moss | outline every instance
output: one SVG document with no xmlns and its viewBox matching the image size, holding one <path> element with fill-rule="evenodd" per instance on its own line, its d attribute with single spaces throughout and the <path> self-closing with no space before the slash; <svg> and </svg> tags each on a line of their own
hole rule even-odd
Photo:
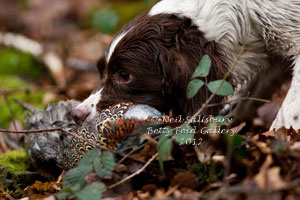
<svg viewBox="0 0 300 200">
<path fill-rule="evenodd" d="M 21 5 L 23 9 L 28 9 L 29 7 L 29 1 L 31 0 L 19 0 L 19 4 Z"/>
<path fill-rule="evenodd" d="M 2 88 L 9 89 L 25 89 L 27 87 L 27 83 L 19 78 L 15 76 L 11 75 L 7 75 L 1 74 L 0 77 L 0 85 Z"/>
<path fill-rule="evenodd" d="M 24 192 L 22 188 L 16 183 L 15 182 L 10 185 L 6 185 L 2 183 L 0 183 L 0 185 L 1 191 L 2 189 L 5 193 L 9 194 L 15 198 L 21 198 Z"/>
<path fill-rule="evenodd" d="M 43 108 L 42 101 L 43 97 L 45 93 L 44 91 L 33 91 L 35 92 L 26 91 L 26 88 L 28 88 L 28 84 L 17 76 L 9 75 L 0 75 L 0 88 L 3 88 L 7 90 L 22 89 L 25 91 L 21 91 L 8 95 L 8 102 L 10 106 L 13 113 L 13 117 L 23 122 L 24 120 L 25 113 L 22 107 L 14 102 L 14 99 L 17 99 L 21 101 L 29 103 L 39 108 Z M 5 128 L 7 128 L 9 123 L 12 119 L 12 117 L 8 106 L 7 103 L 2 95 L 0 95 L 0 125 L 4 127 Z"/>
<path fill-rule="evenodd" d="M 26 172 L 26 170 L 29 166 L 30 165 L 29 158 L 26 153 L 24 149 L 22 149 L 20 150 L 9 151 L 5 153 L 6 154 L 0 156 L 0 166 L 4 167 L 7 171 L 17 174 L 20 174 Z"/>
<path fill-rule="evenodd" d="M 7 193 L 8 193 L 17 198 L 21 197 L 22 196 L 25 185 L 20 184 L 26 175 L 24 174 L 28 173 L 27 170 L 29 168 L 30 164 L 29 158 L 26 153 L 24 149 L 20 149 L 20 150 L 9 151 L 5 153 L 6 154 L 0 156 L 0 169 L 1 173 L 0 178 L 1 179 L 0 188 Z"/>
<path fill-rule="evenodd" d="M 119 2 L 112 4 L 112 8 L 118 15 L 120 19 L 117 26 L 117 30 L 119 30 L 122 26 L 126 24 L 139 14 L 144 11 L 151 8 L 156 2 L 159 2 L 156 0 L 151 0 L 143 1 L 137 0 L 139 1 L 123 2 Z"/>
<path fill-rule="evenodd" d="M 203 184 L 210 183 L 215 181 L 223 177 L 224 168 L 221 163 L 217 163 L 209 164 L 206 165 L 201 163 L 196 163 L 188 167 L 189 170 L 196 175 L 200 183 Z"/>
<path fill-rule="evenodd" d="M 30 80 L 35 80 L 39 78 L 42 72 L 42 69 L 38 66 L 38 62 L 36 60 L 31 54 L 22 52 L 13 49 L 7 48 L 5 48 L 0 51 L 0 73 L 3 74 L 9 75 L 13 74 L 17 74 L 22 76 Z"/>
<path fill-rule="evenodd" d="M 143 11 L 149 8 L 149 6 L 143 1 L 135 1 L 131 2 L 120 2 L 113 4 L 112 5 L 112 9 L 116 12 L 119 17 L 119 21 L 117 26 L 117 30 L 119 30 L 122 26 L 130 21 L 137 15 Z"/>
<path fill-rule="evenodd" d="M 37 180 L 46 181 L 42 176 L 35 172 L 30 172 L 29 170 L 31 166 L 29 158 L 26 153 L 22 148 L 21 150 L 16 150 L 7 152 L 3 155 L 0 156 L 0 189 L 5 192 L 9 194 L 15 198 L 21 198 L 24 190 L 27 186 L 33 184 Z"/>
</svg>

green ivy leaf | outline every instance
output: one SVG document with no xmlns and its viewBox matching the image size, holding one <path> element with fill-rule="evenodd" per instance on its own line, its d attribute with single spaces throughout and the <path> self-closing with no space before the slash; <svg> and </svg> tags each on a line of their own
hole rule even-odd
<svg viewBox="0 0 300 200">
<path fill-rule="evenodd" d="M 103 152 L 101 156 L 101 160 L 103 165 L 103 168 L 109 170 L 109 171 L 113 171 L 114 169 L 115 163 L 114 159 L 114 155 L 112 153 L 108 152 Z"/>
<path fill-rule="evenodd" d="M 78 183 L 74 185 L 70 188 L 70 189 L 75 192 L 80 190 L 83 186 L 79 183 Z"/>
<path fill-rule="evenodd" d="M 70 188 L 78 184 L 80 185 L 79 189 L 80 188 L 85 185 L 85 175 L 86 175 L 92 172 L 93 168 L 92 169 L 92 165 L 88 165 L 86 166 L 78 167 L 70 170 L 67 172 L 63 179 L 63 188 L 67 188 L 70 187 Z M 74 187 L 73 189 L 77 188 L 78 187 Z"/>
<path fill-rule="evenodd" d="M 78 192 L 76 196 L 77 196 L 78 200 L 97 200 L 101 199 L 102 193 L 102 189 L 106 188 L 104 187 L 106 186 L 102 183 L 95 183 L 97 184 L 92 184 L 85 187 L 80 191 Z"/>
<path fill-rule="evenodd" d="M 190 99 L 194 97 L 198 92 L 200 89 L 205 83 L 201 80 L 195 79 L 196 80 L 191 80 L 188 85 L 187 88 L 187 98 Z"/>
<path fill-rule="evenodd" d="M 284 152 L 284 146 L 283 142 L 277 141 L 273 147 L 272 146 L 273 151 L 274 151 L 280 154 L 281 156 Z"/>
<path fill-rule="evenodd" d="M 230 146 L 233 150 L 233 153 L 241 157 L 242 158 L 244 158 L 246 155 L 246 149 L 245 145 L 243 145 L 241 144 L 245 141 L 244 140 L 241 136 L 237 135 L 232 136 L 228 135 L 227 134 L 227 138 L 229 142 Z"/>
<path fill-rule="evenodd" d="M 225 80 L 223 84 L 217 92 L 216 94 L 218 95 L 225 96 L 232 95 L 234 92 L 232 85 L 226 81 Z M 209 83 L 208 84 L 207 86 L 208 88 L 212 93 L 218 89 L 218 88 L 221 84 L 223 80 L 216 80 L 218 81 L 213 81 Z"/>
<path fill-rule="evenodd" d="M 79 167 L 89 165 L 93 162 L 95 158 L 99 157 L 101 154 L 100 150 L 97 148 L 94 149 L 86 153 L 82 159 L 80 161 L 78 165 Z"/>
<path fill-rule="evenodd" d="M 114 33 L 115 30 L 118 22 L 119 20 L 119 18 L 115 11 L 108 7 L 107 9 L 96 11 L 97 12 L 93 13 L 92 20 L 92 26 L 99 29 L 101 32 L 110 34 Z"/>
<path fill-rule="evenodd" d="M 109 174 L 109 172 L 114 170 L 115 163 L 113 154 L 112 154 L 108 152 L 103 152 L 100 158 L 95 159 L 93 163 L 93 166 L 96 173 L 99 177 L 103 177 L 112 174 Z"/>
<path fill-rule="evenodd" d="M 184 124 L 180 126 L 177 131 L 177 135 L 174 136 L 175 141 L 178 143 L 182 143 L 182 139 L 184 139 L 184 143 L 187 139 L 189 139 L 193 140 L 194 138 L 193 129 L 190 125 Z"/>
<path fill-rule="evenodd" d="M 58 200 L 62 200 L 69 196 L 73 194 L 73 191 L 69 188 L 67 188 L 59 192 L 54 194 Z"/>
<path fill-rule="evenodd" d="M 204 55 L 201 59 L 199 64 L 192 76 L 192 80 L 193 78 L 202 77 L 207 77 L 209 74 L 211 66 L 211 61 L 209 56 L 208 55 Z"/>
<path fill-rule="evenodd" d="M 169 158 L 170 154 L 171 154 L 172 144 L 172 139 L 168 138 L 165 136 L 163 137 L 159 137 L 164 139 L 162 139 L 162 140 L 158 142 L 158 150 L 159 164 L 162 171 L 163 171 L 163 161 Z"/>
<path fill-rule="evenodd" d="M 171 127 L 169 126 L 165 127 L 164 128 L 161 134 L 160 133 L 158 140 L 157 149 L 158 151 L 159 147 L 161 144 L 163 142 L 172 135 L 173 131 Z"/>
<path fill-rule="evenodd" d="M 93 165 L 94 169 L 96 173 L 99 177 L 104 177 L 106 175 L 107 171 L 103 169 L 103 167 L 101 163 L 100 158 L 98 158 L 94 160 Z"/>
<path fill-rule="evenodd" d="M 159 145 L 160 147 L 162 143 L 168 138 L 165 134 L 161 134 L 160 136 L 159 134 L 157 146 L 157 150 L 159 150 Z"/>
</svg>

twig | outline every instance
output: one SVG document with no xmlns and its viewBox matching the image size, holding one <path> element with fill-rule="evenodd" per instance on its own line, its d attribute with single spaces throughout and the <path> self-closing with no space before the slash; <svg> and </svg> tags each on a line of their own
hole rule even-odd
<svg viewBox="0 0 300 200">
<path fill-rule="evenodd" d="M 2 95 L 4 96 L 16 93 L 24 93 L 29 92 L 31 91 L 27 88 L 21 88 L 8 90 L 4 88 L 0 88 L 2 89 L 0 90 Z"/>
<path fill-rule="evenodd" d="M 207 104 L 206 107 L 213 107 L 222 105 L 232 103 L 230 102 L 240 101 L 249 100 L 261 102 L 265 103 L 269 103 L 270 101 L 271 100 L 259 99 L 261 98 L 247 97 L 242 97 L 240 98 L 231 100 L 226 102 L 211 104 Z"/>
<path fill-rule="evenodd" d="M 8 133 L 23 134 L 38 133 L 46 132 L 61 131 L 62 128 L 51 128 L 49 129 L 45 129 L 35 130 L 31 130 L 17 131 L 4 129 L 0 129 L 0 132 L 4 133 Z"/>
<path fill-rule="evenodd" d="M 16 130 L 18 129 L 16 123 L 13 111 L 12 111 L 8 98 L 8 94 L 3 92 L 2 94 L 4 98 L 6 104 L 9 110 L 13 125 L 15 130 Z M 20 139 L 18 134 L 17 137 L 18 141 Z"/>
<path fill-rule="evenodd" d="M 143 148 L 147 143 L 143 143 L 145 144 L 142 144 L 134 148 L 121 159 L 118 163 L 119 164 L 120 164 L 129 157 L 129 159 L 131 155 L 137 151 Z M 155 140 L 160 136 L 157 136 L 152 139 Z"/>
<path fill-rule="evenodd" d="M 158 157 L 158 153 L 156 153 L 156 154 L 152 156 L 152 158 L 148 160 L 146 164 L 140 169 L 134 173 L 130 175 L 118 182 L 109 186 L 106 188 L 101 191 L 104 192 L 117 186 L 129 180 L 135 176 L 139 174 L 145 170 L 151 163 L 152 161 Z"/>
<path fill-rule="evenodd" d="M 41 111 L 37 108 L 28 103 L 23 102 L 17 99 L 14 99 L 15 103 L 19 104 L 24 109 L 34 114 L 36 114 Z"/>
<path fill-rule="evenodd" d="M 16 124 L 14 115 L 9 102 L 7 97 L 5 94 L 4 99 L 5 101 L 9 110 L 12 120 L 13 125 L 15 129 L 16 131 L 17 129 L 17 125 Z"/>
<path fill-rule="evenodd" d="M 15 198 L 13 198 L 10 194 L 6 193 L 4 193 L 6 198 L 10 200 L 15 200 Z"/>
<path fill-rule="evenodd" d="M 119 164 L 120 164 L 129 157 L 135 152 L 139 150 L 143 147 L 144 147 L 146 143 L 144 144 L 143 144 L 139 146 L 134 148 L 121 159 L 118 163 Z"/>
</svg>

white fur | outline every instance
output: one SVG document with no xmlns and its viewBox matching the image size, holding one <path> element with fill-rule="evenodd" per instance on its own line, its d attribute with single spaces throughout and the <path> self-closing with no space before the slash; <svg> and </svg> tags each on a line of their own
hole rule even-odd
<svg viewBox="0 0 300 200">
<path fill-rule="evenodd" d="M 101 89 L 94 93 L 90 95 L 90 96 L 77 106 L 76 105 L 75 109 L 86 109 L 90 111 L 90 113 L 88 117 L 87 116 L 87 120 L 92 119 L 95 117 L 96 117 L 97 113 L 96 106 L 101 99 L 102 94 L 102 87 Z"/>
<path fill-rule="evenodd" d="M 190 17 L 193 21 L 205 35 L 208 40 L 217 42 L 220 46 L 230 66 L 232 66 L 237 54 L 239 57 L 235 70 L 233 70 L 232 75 L 238 84 L 249 83 L 254 76 L 259 76 L 261 69 L 267 69 L 272 74 L 272 66 L 269 64 L 268 57 L 273 56 L 285 58 L 289 56 L 299 57 L 295 61 L 294 75 L 290 90 L 276 118 L 271 127 L 277 129 L 283 126 L 288 128 L 292 126 L 296 129 L 300 129 L 300 105 L 299 101 L 300 97 L 300 17 L 300 0 L 278 0 L 274 1 L 264 0 L 163 0 L 158 3 L 150 10 L 149 14 L 154 15 L 164 13 L 175 14 Z M 240 53 L 242 45 L 244 48 L 244 52 Z M 256 83 L 262 85 L 265 83 Z M 294 119 L 299 118 L 299 121 Z"/>
<path fill-rule="evenodd" d="M 126 35 L 131 29 L 128 30 L 116 36 L 112 42 L 109 48 L 106 58 L 106 62 L 109 63 L 111 57 L 116 47 L 119 43 Z"/>
<path fill-rule="evenodd" d="M 299 124 L 300 116 L 300 102 L 299 98 L 300 90 L 300 56 L 297 57 L 299 58 L 295 60 L 294 73 L 291 85 L 285 100 L 281 106 L 276 118 L 273 122 L 270 129 L 277 129 L 281 127 L 281 126 L 285 126 L 286 128 L 290 128 L 291 126 L 295 129 L 300 129 L 300 122 Z"/>
<path fill-rule="evenodd" d="M 193 21 L 205 35 L 206 39 L 217 42 L 222 47 L 223 53 L 228 59 L 228 63 L 232 66 L 236 57 L 241 51 L 241 44 L 244 44 L 246 49 L 242 55 L 241 54 L 237 64 L 238 68 L 233 72 L 233 76 L 237 79 L 238 82 L 242 82 L 254 76 L 266 62 L 267 56 L 265 50 L 265 42 L 260 39 L 261 38 L 260 33 L 253 29 L 252 21 L 249 16 L 248 5 L 253 0 L 162 0 L 152 8 L 149 14 L 153 15 L 161 13 L 175 13 L 182 16 L 186 16 L 192 19 Z"/>
</svg>

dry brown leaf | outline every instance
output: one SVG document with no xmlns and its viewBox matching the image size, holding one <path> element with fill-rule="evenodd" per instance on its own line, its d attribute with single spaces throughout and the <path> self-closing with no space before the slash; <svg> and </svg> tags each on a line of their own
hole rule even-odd
<svg viewBox="0 0 300 200">
<path fill-rule="evenodd" d="M 300 142 L 297 142 L 293 143 L 291 147 L 290 146 L 291 150 L 300 151 Z"/>
<path fill-rule="evenodd" d="M 14 200 L 14 198 L 0 189 L 0 199 L 3 199 Z"/>
<path fill-rule="evenodd" d="M 254 178 L 254 180 L 258 186 L 262 189 L 276 189 L 274 190 L 283 189 L 287 184 L 282 179 L 280 175 L 280 167 L 276 167 L 268 168 L 273 164 L 273 160 L 271 156 L 272 155 L 268 155 L 264 163 L 261 167 L 259 172 Z"/>
<path fill-rule="evenodd" d="M 261 151 L 262 152 L 265 154 L 267 154 L 271 153 L 272 149 L 268 147 L 266 143 L 264 142 L 257 141 L 257 142 L 254 143 L 258 146 Z"/>
<path fill-rule="evenodd" d="M 148 184 L 144 186 L 143 186 L 142 190 L 143 192 L 147 192 L 151 195 L 153 196 L 156 190 L 157 190 L 157 186 L 154 184 Z"/>
<path fill-rule="evenodd" d="M 151 197 L 150 193 L 148 192 L 146 192 L 138 191 L 137 195 L 139 199 L 150 199 Z"/>
<path fill-rule="evenodd" d="M 156 189 L 155 196 L 156 198 L 163 199 L 165 198 L 165 193 L 167 192 L 163 189 L 158 189 L 157 191 Z"/>
<path fill-rule="evenodd" d="M 236 134 L 240 131 L 243 130 L 241 129 L 247 125 L 245 124 L 247 123 L 243 122 L 237 126 L 233 128 L 230 129 Z"/>
<path fill-rule="evenodd" d="M 56 197 L 53 195 L 51 195 L 47 197 L 42 200 L 56 200 Z"/>
<path fill-rule="evenodd" d="M 259 140 L 260 136 L 273 137 L 275 138 L 275 132 L 272 130 L 259 134 L 257 134 L 251 138 L 254 140 L 255 141 Z"/>
<path fill-rule="evenodd" d="M 277 190 L 284 189 L 287 185 L 287 183 L 281 178 L 280 173 L 280 167 L 273 167 L 269 169 L 262 173 L 260 173 L 255 177 L 255 181 L 261 189 L 268 189 Z"/>
<path fill-rule="evenodd" d="M 181 188 L 190 188 L 195 189 L 198 185 L 199 184 L 196 175 L 189 171 L 185 171 L 187 172 L 180 172 L 175 175 L 171 181 L 171 186 L 179 186 Z"/>
<path fill-rule="evenodd" d="M 278 139 L 286 141 L 290 141 L 290 136 L 288 136 L 288 134 L 291 130 L 292 132 L 292 129 L 287 129 L 284 127 L 282 127 L 275 132 L 275 138 Z"/>
<path fill-rule="evenodd" d="M 31 198 L 37 199 L 41 197 L 39 196 L 32 196 L 35 195 L 47 195 L 42 197 L 44 198 L 49 194 L 51 194 L 61 190 L 62 185 L 61 183 L 51 182 L 45 182 L 45 183 L 38 181 L 34 181 L 36 182 L 32 185 L 28 187 L 24 190 L 24 196 L 29 196 Z"/>
<path fill-rule="evenodd" d="M 295 130 L 292 128 L 290 128 L 288 132 L 289 137 L 290 136 L 289 140 L 290 139 L 289 141 L 300 141 L 300 130 Z"/>
<path fill-rule="evenodd" d="M 155 143 L 147 142 L 147 143 L 142 150 L 137 153 L 132 155 L 132 157 L 133 157 L 140 160 L 145 161 L 149 160 L 156 152 L 156 145 Z"/>
<path fill-rule="evenodd" d="M 165 193 L 166 197 L 170 196 L 171 195 L 177 190 L 178 186 L 177 184 L 176 186 L 170 187 L 166 193 L 166 195 Z"/>
</svg>

